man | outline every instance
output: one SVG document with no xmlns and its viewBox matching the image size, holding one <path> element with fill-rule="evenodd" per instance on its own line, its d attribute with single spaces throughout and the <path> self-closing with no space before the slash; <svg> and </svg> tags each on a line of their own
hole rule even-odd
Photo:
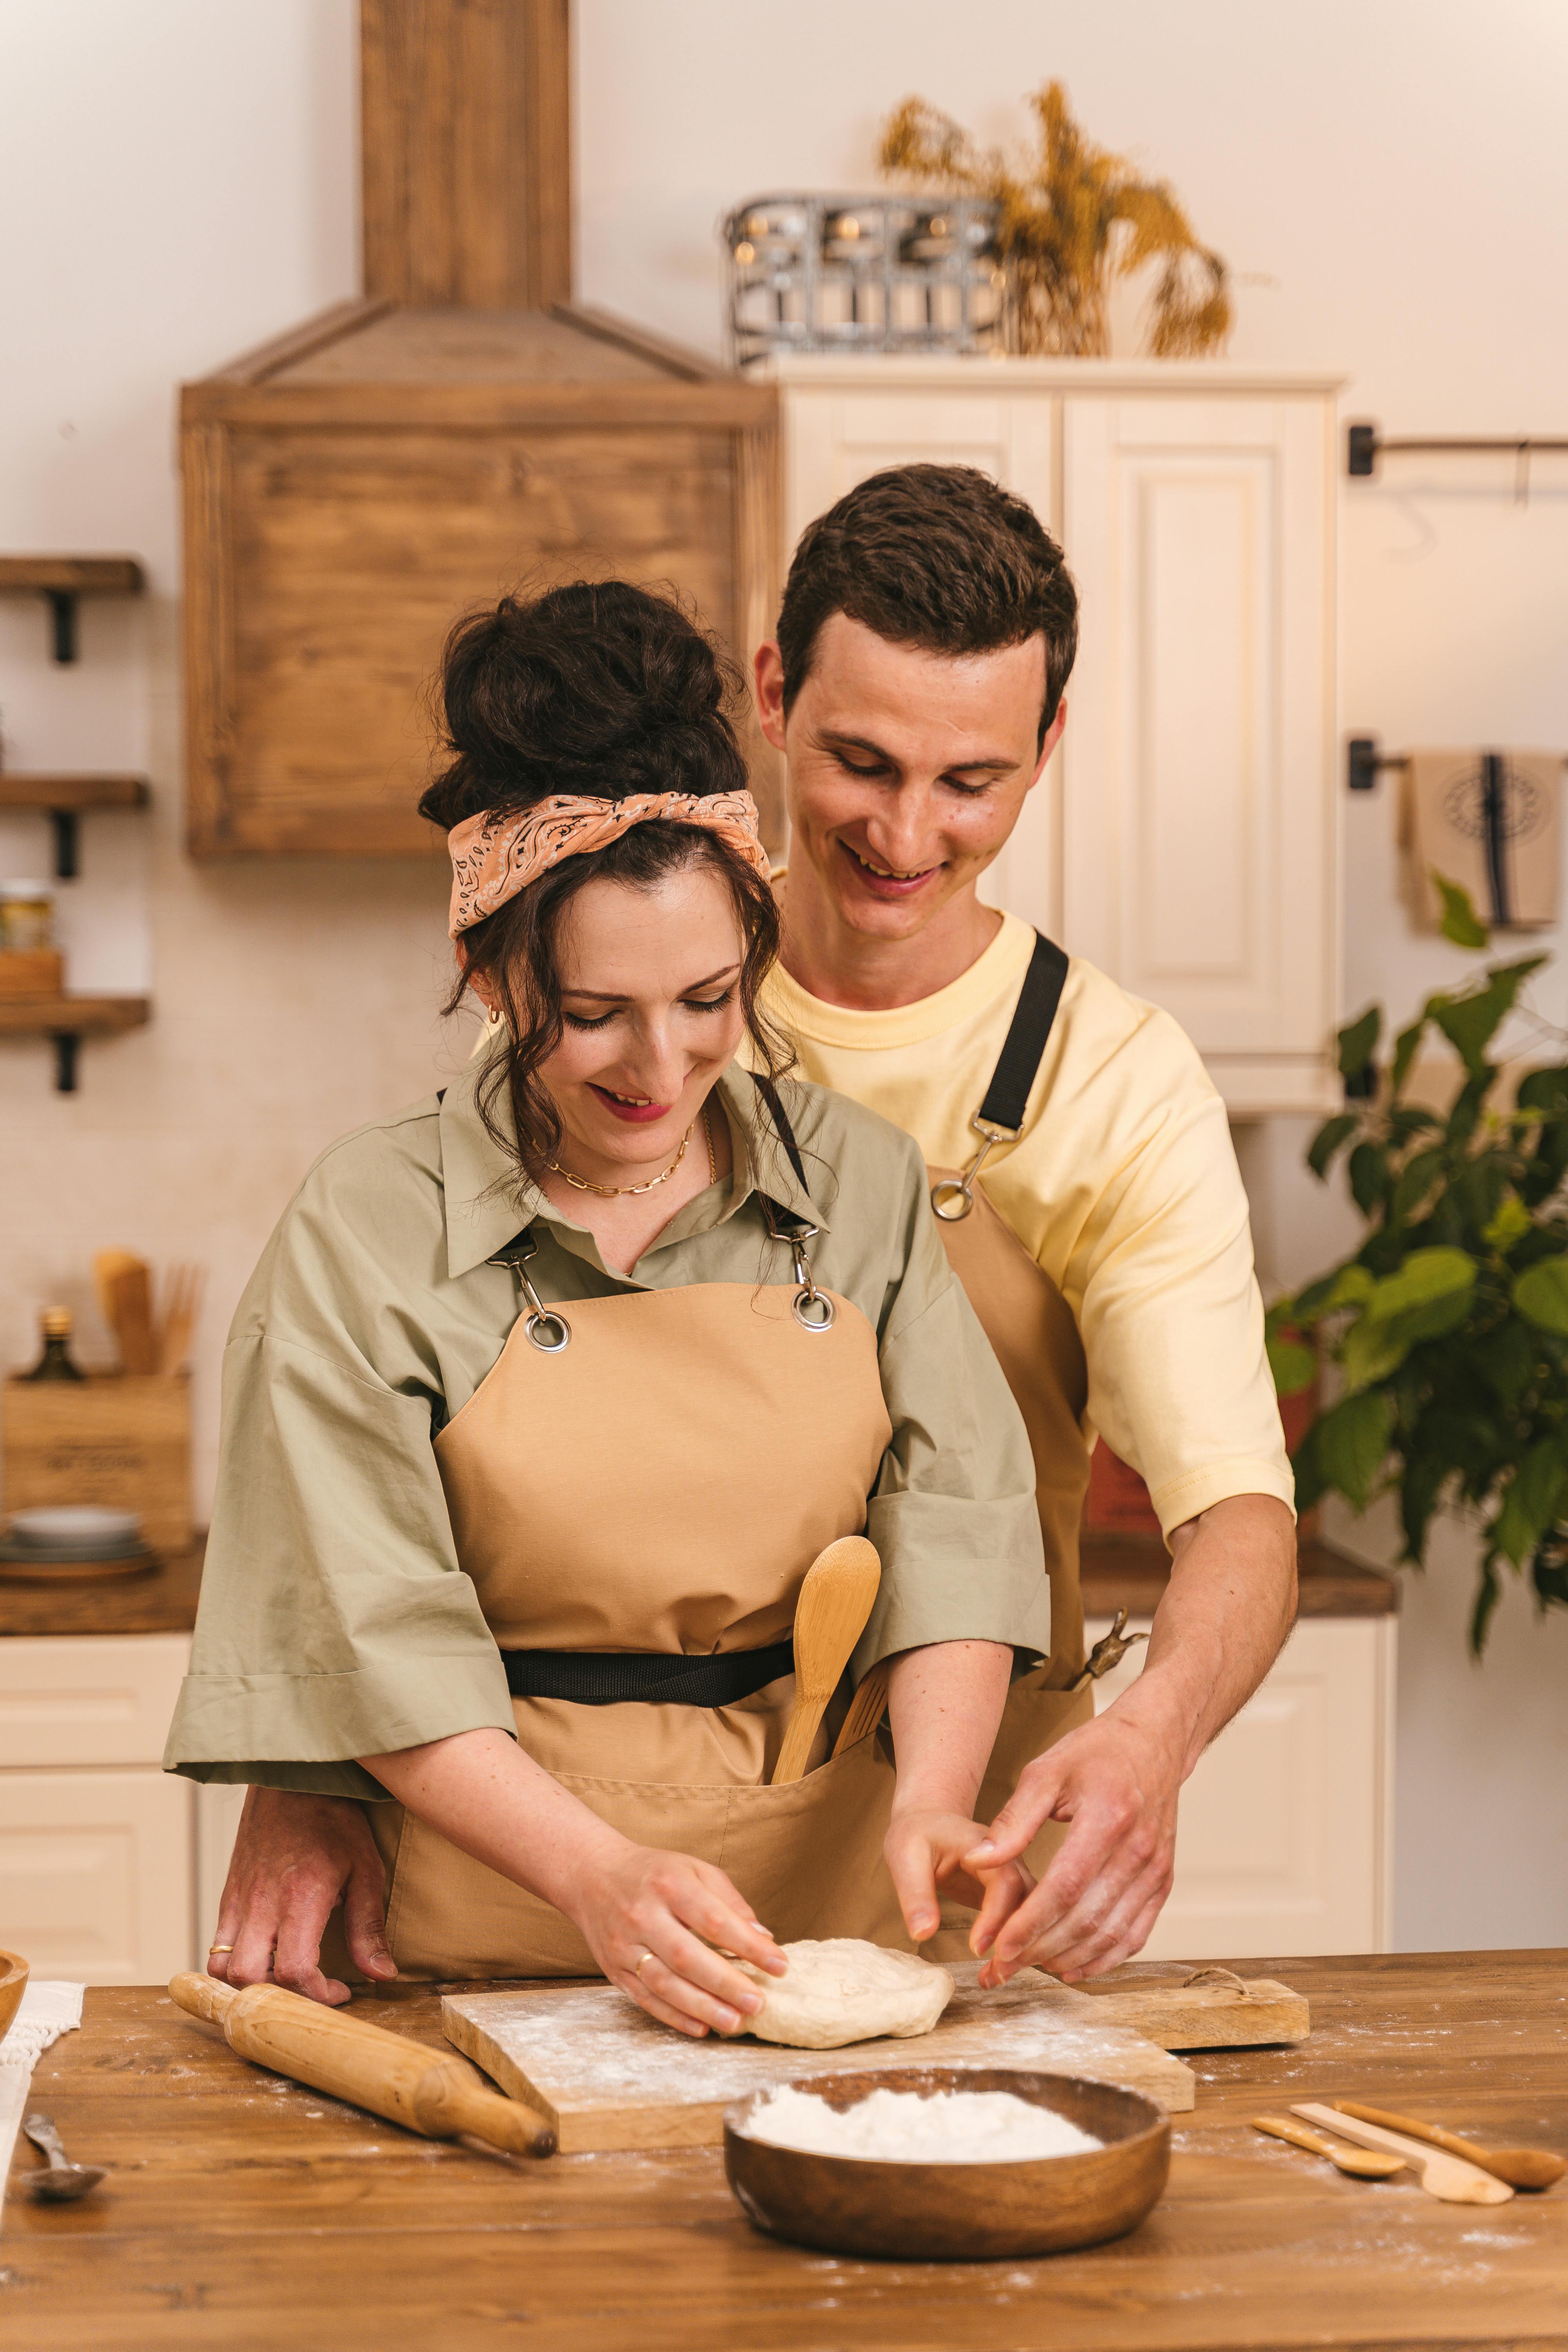
<svg viewBox="0 0 1568 2352">
<path fill-rule="evenodd" d="M 806 530 L 791 567 L 776 638 L 756 655 L 756 693 L 764 733 L 786 755 L 793 839 L 772 1008 L 796 1038 L 805 1075 L 855 1096 L 912 1134 L 935 1172 L 950 1251 L 1014 1387 L 1034 1442 L 1052 1592 L 1052 1652 L 1010 1713 L 1042 1752 L 998 1753 L 981 1803 L 1006 1798 L 970 1862 L 978 1879 L 1027 1851 L 1040 1883 L 1003 1925 L 983 1906 L 969 1938 L 995 1981 L 1035 1961 L 1068 1979 L 1102 1971 L 1142 1948 L 1171 1885 L 1178 1790 L 1205 1748 L 1260 1682 L 1290 1629 L 1296 1599 L 1291 1481 L 1264 1351 L 1245 1199 L 1220 1099 L 1176 1024 L 978 900 L 977 881 L 1005 845 L 1067 721 L 1063 693 L 1076 649 L 1076 596 L 1058 550 L 1028 508 L 970 468 L 916 466 L 874 476 Z M 395 1972 L 384 1939 L 382 1868 L 358 1810 L 336 1801 L 252 1790 L 226 1890 L 216 1965 L 238 1982 L 272 1973 L 320 2000 L 349 1996 L 320 1966 L 321 1928 L 340 1898 L 349 1956 L 373 1979 Z M 1074 1685 L 1083 1668 L 1075 1528 L 1094 1429 L 1146 1476 L 1173 1557 L 1140 1678 L 1098 1718 Z"/>
</svg>

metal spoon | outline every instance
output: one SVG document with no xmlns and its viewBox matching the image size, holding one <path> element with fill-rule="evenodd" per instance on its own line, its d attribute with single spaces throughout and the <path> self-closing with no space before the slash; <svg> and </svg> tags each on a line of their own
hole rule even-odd
<svg viewBox="0 0 1568 2352">
<path fill-rule="evenodd" d="M 59 2136 L 50 2117 L 37 2110 L 26 2117 L 23 2128 L 29 2140 L 48 2158 L 48 2171 L 33 2176 L 30 2186 L 34 2200 L 44 2202 L 69 2202 L 83 2197 L 107 2177 L 105 2169 L 72 2164 L 66 2159 Z"/>
</svg>

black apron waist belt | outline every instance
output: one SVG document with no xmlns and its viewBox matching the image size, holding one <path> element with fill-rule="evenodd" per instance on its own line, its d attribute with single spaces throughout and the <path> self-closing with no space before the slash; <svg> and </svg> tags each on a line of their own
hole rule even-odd
<svg viewBox="0 0 1568 2352">
<path fill-rule="evenodd" d="M 504 1649 L 500 1653 L 510 1694 L 516 1697 L 545 1697 L 594 1706 L 637 1702 L 720 1707 L 739 1702 L 794 1671 L 793 1641 L 788 1639 L 762 1648 L 692 1657 L 682 1654 Z"/>
</svg>

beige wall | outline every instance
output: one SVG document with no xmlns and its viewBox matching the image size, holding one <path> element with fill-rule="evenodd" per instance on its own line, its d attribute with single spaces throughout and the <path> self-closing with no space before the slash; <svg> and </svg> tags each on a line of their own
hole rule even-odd
<svg viewBox="0 0 1568 2352">
<path fill-rule="evenodd" d="M 158 1017 L 143 1035 L 84 1050 L 80 1095 L 55 1097 L 43 1045 L 0 1046 L 0 1362 L 27 1356 L 37 1306 L 59 1296 L 79 1307 L 88 1354 L 102 1343 L 86 1286 L 89 1253 L 108 1242 L 208 1264 L 213 1289 L 197 1355 L 198 1487 L 210 1486 L 222 1326 L 267 1232 L 311 1153 L 342 1128 L 436 1084 L 463 1050 L 435 1013 L 446 968 L 437 874 L 400 866 L 193 868 L 180 852 L 174 386 L 354 289 L 353 6 L 339 0 L 8 0 L 0 83 L 0 547 L 135 551 L 153 583 L 143 608 L 89 607 L 77 670 L 48 665 L 39 611 L 0 602 L 0 720 L 9 765 L 142 767 L 158 796 L 152 820 L 92 819 L 63 926 L 77 985 L 153 989 Z M 1348 410 L 1396 430 L 1563 431 L 1568 320 L 1561 297 L 1568 18 L 1556 0 L 1328 0 L 1297 10 L 1209 0 L 1181 12 L 1144 0 L 1071 12 L 1016 0 L 955 12 L 949 0 L 799 0 L 784 16 L 710 0 L 578 0 L 579 291 L 672 334 L 718 347 L 715 217 L 743 195 L 796 184 L 865 184 L 879 115 L 919 89 L 994 137 L 1019 127 L 1016 96 L 1059 71 L 1092 131 L 1169 178 L 1241 277 L 1235 356 L 1346 370 Z M 1568 741 L 1568 467 L 1559 464 L 1517 508 L 1506 467 L 1403 470 L 1342 498 L 1343 716 L 1389 740 Z M 1408 1612 L 1402 1669 L 1397 1929 L 1406 1944 L 1568 1940 L 1568 1623 L 1538 1630 L 1515 1595 L 1488 1667 L 1467 1665 L 1456 1629 L 1465 1562 L 1449 1557 Z M 1385 994 L 1396 1010 L 1460 965 L 1452 950 L 1410 938 L 1394 898 L 1389 793 L 1349 810 L 1346 1005 Z M 1266 1269 L 1284 1282 L 1319 1264 L 1351 1228 L 1298 1171 L 1302 1132 L 1284 1122 L 1243 1139 Z M 47 853 L 42 821 L 0 819 L 0 875 L 37 872 Z M 1556 973 L 1540 1001 L 1562 1017 L 1568 979 Z"/>
</svg>

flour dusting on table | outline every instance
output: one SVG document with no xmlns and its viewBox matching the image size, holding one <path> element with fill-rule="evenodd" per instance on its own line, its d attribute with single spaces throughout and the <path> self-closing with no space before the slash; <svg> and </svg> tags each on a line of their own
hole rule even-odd
<svg viewBox="0 0 1568 2352">
<path fill-rule="evenodd" d="M 746 2137 L 802 2152 L 881 2161 L 961 2163 L 1029 2161 L 1097 2150 L 1104 2144 L 1061 2115 L 1005 2092 L 944 2091 L 928 2095 L 879 2088 L 847 2110 L 836 2109 L 819 2095 L 784 2084 L 752 2110 L 744 2126 Z"/>
</svg>

